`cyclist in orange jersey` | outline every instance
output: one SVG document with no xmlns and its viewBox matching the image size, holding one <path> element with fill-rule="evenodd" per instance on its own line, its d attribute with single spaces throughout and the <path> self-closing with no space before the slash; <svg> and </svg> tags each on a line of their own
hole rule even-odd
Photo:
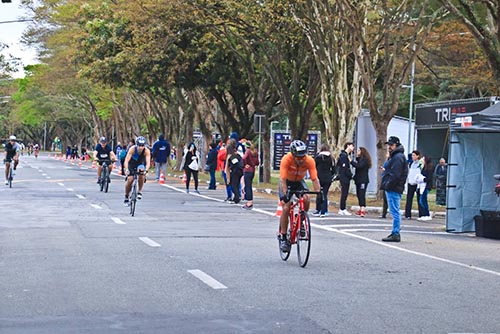
<svg viewBox="0 0 500 334">
<path fill-rule="evenodd" d="M 279 195 L 280 199 L 283 203 L 283 212 L 280 218 L 280 247 L 283 252 L 288 252 L 290 249 L 290 243 L 287 239 L 287 233 L 289 221 L 290 199 L 295 192 L 302 190 L 308 190 L 307 186 L 304 179 L 308 170 L 311 179 L 313 183 L 314 191 L 320 192 L 320 184 L 317 175 L 316 165 L 314 160 L 311 156 L 307 155 L 307 147 L 305 143 L 299 140 L 294 140 L 290 145 L 290 152 L 283 157 L 280 164 L 280 178 Z M 310 201 L 309 197 L 306 193 L 304 196 L 305 211 L 309 210 Z"/>
</svg>

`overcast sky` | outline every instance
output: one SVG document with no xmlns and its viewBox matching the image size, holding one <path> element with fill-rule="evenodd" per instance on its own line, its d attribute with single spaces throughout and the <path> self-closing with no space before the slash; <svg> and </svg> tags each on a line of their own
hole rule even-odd
<svg viewBox="0 0 500 334">
<path fill-rule="evenodd" d="M 17 57 L 21 58 L 22 64 L 23 66 L 31 64 L 37 63 L 36 56 L 36 51 L 28 48 L 20 43 L 21 35 L 29 23 L 30 22 L 19 22 L 15 23 L 0 23 L 0 41 L 10 47 L 2 52 L 4 54 L 11 54 Z M 19 8 L 20 2 L 19 0 L 12 0 L 12 3 L 0 3 L 0 22 L 17 20 L 27 15 L 23 10 Z M 21 66 L 20 70 L 13 76 L 18 77 L 25 77 Z"/>
</svg>

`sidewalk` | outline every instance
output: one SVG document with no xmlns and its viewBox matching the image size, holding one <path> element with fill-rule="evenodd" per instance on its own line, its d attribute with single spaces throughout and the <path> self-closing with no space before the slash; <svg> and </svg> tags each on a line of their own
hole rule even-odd
<svg viewBox="0 0 500 334">
<path fill-rule="evenodd" d="M 215 194 L 220 191 L 222 200 L 226 198 L 226 194 L 225 185 L 221 184 L 217 182 L 217 191 L 207 190 L 208 185 L 208 181 L 200 179 L 199 184 L 199 191 L 203 193 L 209 192 Z M 273 189 L 260 186 L 254 182 L 253 188 L 255 193 L 273 199 L 277 199 L 278 195 L 277 189 Z M 174 184 L 178 187 L 185 187 L 185 185 L 182 181 L 182 174 L 178 173 L 167 173 L 166 179 L 166 183 L 170 183 Z M 329 212 L 338 212 L 339 203 L 333 199 L 334 195 L 337 200 L 339 195 L 336 191 L 329 195 Z M 382 213 L 382 206 L 366 206 L 366 212 L 378 215 Z M 435 212 L 431 211 L 431 217 L 445 219 L 446 216 L 446 212 Z M 359 205 L 353 205 L 348 203 L 348 210 L 353 213 L 359 211 Z M 418 210 L 412 210 L 412 217 L 418 217 Z M 350 193 L 348 198 L 356 200 L 356 194 Z M 194 189 L 193 181 L 191 179 L 190 190 Z M 404 207 L 400 214 L 404 215 Z M 404 205 L 403 200 L 401 205 Z"/>
</svg>

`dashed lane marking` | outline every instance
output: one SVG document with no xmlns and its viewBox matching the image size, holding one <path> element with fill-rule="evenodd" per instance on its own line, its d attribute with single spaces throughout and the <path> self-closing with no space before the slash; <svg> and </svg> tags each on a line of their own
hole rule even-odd
<svg viewBox="0 0 500 334">
<path fill-rule="evenodd" d="M 139 237 L 139 241 L 140 240 L 146 244 L 151 247 L 161 247 L 161 244 L 158 243 L 147 237 Z"/>
<path fill-rule="evenodd" d="M 85 199 L 85 196 L 78 194 L 76 194 L 76 198 L 77 197 L 80 199 Z"/>
<path fill-rule="evenodd" d="M 89 205 L 96 209 L 101 209 L 103 208 L 96 204 L 91 204 Z"/>
<path fill-rule="evenodd" d="M 111 217 L 111 220 L 115 223 L 121 225 L 125 225 L 126 223 L 120 219 L 116 217 Z"/>
<path fill-rule="evenodd" d="M 200 280 L 207 285 L 214 289 L 227 289 L 227 287 L 209 275 L 198 269 L 193 269 L 195 270 L 188 270 L 188 272 Z"/>
</svg>

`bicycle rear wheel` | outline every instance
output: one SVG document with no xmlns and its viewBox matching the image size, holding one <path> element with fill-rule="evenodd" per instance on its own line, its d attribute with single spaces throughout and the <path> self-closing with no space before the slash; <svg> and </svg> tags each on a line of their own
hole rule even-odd
<svg viewBox="0 0 500 334">
<path fill-rule="evenodd" d="M 302 267 L 306 267 L 309 257 L 310 253 L 311 241 L 311 231 L 310 220 L 307 212 L 302 212 L 300 216 L 300 224 L 299 229 L 297 232 L 297 253 L 299 265 Z"/>
<path fill-rule="evenodd" d="M 278 236 L 278 247 L 281 259 L 286 262 L 289 257 L 291 252 L 291 245 L 289 252 L 284 252 L 281 250 L 281 246 L 280 243 L 281 239 L 279 235 Z M 290 234 L 291 233 L 288 233 L 288 237 Z"/>
</svg>

